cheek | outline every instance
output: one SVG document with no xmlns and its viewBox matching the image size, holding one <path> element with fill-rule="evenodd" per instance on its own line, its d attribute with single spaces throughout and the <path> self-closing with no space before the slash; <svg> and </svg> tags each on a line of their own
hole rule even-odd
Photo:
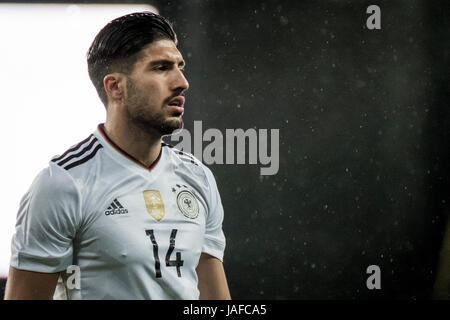
<svg viewBox="0 0 450 320">
<path fill-rule="evenodd" d="M 163 87 L 161 85 L 156 83 L 157 84 L 152 84 L 147 86 L 145 91 L 144 92 L 144 97 L 145 95 L 150 104 L 158 106 L 160 106 L 164 103 L 167 98 L 167 97 L 164 93 Z"/>
</svg>

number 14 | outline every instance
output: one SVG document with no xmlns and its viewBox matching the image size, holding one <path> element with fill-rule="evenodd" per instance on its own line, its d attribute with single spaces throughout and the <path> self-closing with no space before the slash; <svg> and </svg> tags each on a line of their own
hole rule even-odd
<svg viewBox="0 0 450 320">
<path fill-rule="evenodd" d="M 172 229 L 170 237 L 170 244 L 166 256 L 165 260 L 166 262 L 166 266 L 171 267 L 175 266 L 177 270 L 178 277 L 181 277 L 181 269 L 180 269 L 184 262 L 181 258 L 181 253 L 179 252 L 176 253 L 176 260 L 170 260 L 170 257 L 175 247 L 175 238 L 177 233 L 177 229 Z M 160 278 L 162 277 L 159 257 L 158 252 L 158 245 L 155 238 L 153 229 L 145 230 L 147 236 L 149 236 L 151 241 L 153 245 L 153 251 L 155 262 L 155 266 L 156 278 Z"/>
</svg>

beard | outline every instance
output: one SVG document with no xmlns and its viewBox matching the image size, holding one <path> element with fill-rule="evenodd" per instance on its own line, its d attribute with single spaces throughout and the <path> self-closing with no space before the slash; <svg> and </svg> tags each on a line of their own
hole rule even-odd
<svg viewBox="0 0 450 320">
<path fill-rule="evenodd" d="M 175 130 L 183 128 L 183 122 L 181 117 L 175 117 L 167 118 L 162 111 L 158 113 L 149 106 L 148 95 L 141 93 L 130 78 L 128 78 L 127 85 L 127 98 L 125 102 L 125 107 L 129 121 L 145 132 L 151 135 L 158 135 L 160 136 L 171 135 Z"/>
</svg>

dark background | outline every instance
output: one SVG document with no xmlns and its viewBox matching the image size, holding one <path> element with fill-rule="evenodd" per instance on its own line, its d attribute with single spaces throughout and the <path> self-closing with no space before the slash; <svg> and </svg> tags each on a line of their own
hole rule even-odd
<svg viewBox="0 0 450 320">
<path fill-rule="evenodd" d="M 443 234 L 449 211 L 449 155 L 447 151 L 449 135 L 449 29 L 450 3 L 445 1 L 197 1 L 149 1 L 173 22 L 187 66 L 187 75 L 190 85 L 186 106 L 185 127 L 193 134 L 193 121 L 202 119 L 203 129 L 216 128 L 223 132 L 228 128 L 280 129 L 280 170 L 275 176 L 260 176 L 260 165 L 211 165 L 217 181 L 225 211 L 224 230 L 228 239 L 224 262 L 232 296 L 236 299 L 427 299 L 431 297 Z M 366 9 L 371 3 L 381 7 L 381 30 L 368 30 Z M 381 290 L 368 290 L 366 268 L 373 263 L 381 268 Z"/>
</svg>

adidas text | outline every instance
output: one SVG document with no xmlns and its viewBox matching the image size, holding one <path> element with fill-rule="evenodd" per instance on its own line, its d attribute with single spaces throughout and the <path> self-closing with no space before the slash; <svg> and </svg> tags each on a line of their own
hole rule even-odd
<svg viewBox="0 0 450 320">
<path fill-rule="evenodd" d="M 126 209 L 115 209 L 111 210 L 105 210 L 105 215 L 109 215 L 122 214 L 128 213 L 128 210 Z"/>
</svg>

